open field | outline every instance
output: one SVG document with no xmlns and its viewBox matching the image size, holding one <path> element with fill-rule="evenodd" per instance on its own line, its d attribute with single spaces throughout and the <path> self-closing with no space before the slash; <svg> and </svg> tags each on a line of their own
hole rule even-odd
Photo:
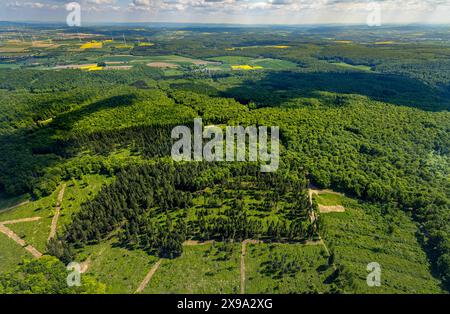
<svg viewBox="0 0 450 314">
<path fill-rule="evenodd" d="M 152 278 L 149 284 L 143 293 L 223 293 L 227 294 L 239 292 L 239 276 L 240 244 L 229 244 L 226 246 L 218 243 L 212 244 L 192 246 L 186 246 L 182 256 L 174 260 L 163 260 L 159 268 Z"/>
<path fill-rule="evenodd" d="M 57 198 L 60 188 L 49 196 L 36 201 L 30 202 L 6 211 L 0 212 L 0 223 L 5 222 L 19 220 L 25 221 L 11 224 L 6 226 L 15 233 L 28 244 L 30 244 L 41 252 L 46 252 L 47 241 L 50 233 L 52 220 L 54 215 Z M 80 204 L 96 194 L 103 184 L 110 182 L 110 179 L 99 175 L 85 175 L 82 180 L 72 180 L 67 186 L 62 203 L 61 215 L 58 220 L 57 230 L 62 232 L 64 225 L 71 223 L 71 215 L 79 209 Z M 25 250 L 2 234 L 0 241 L 0 245 L 5 245 L 5 260 L 10 260 L 4 270 L 11 269 L 21 261 L 21 257 L 16 259 L 8 253 L 9 248 L 15 247 L 14 252 L 22 251 L 25 252 Z M 24 196 L 13 198 L 3 198 L 3 204 L 10 204 L 25 198 Z M 33 220 L 33 218 L 40 218 L 33 221 L 26 221 L 27 220 Z M 18 256 L 27 256 L 25 253 Z"/>
<path fill-rule="evenodd" d="M 321 245 L 285 244 L 248 244 L 246 260 L 246 275 L 247 279 L 246 288 L 246 293 L 305 293 L 309 292 L 322 293 L 329 291 L 330 288 L 324 282 L 332 273 L 332 268 L 327 266 L 327 262 L 326 253 Z M 283 268 L 287 268 L 287 271 L 283 272 Z"/>
<path fill-rule="evenodd" d="M 87 273 L 92 275 L 100 281 L 107 285 L 107 293 L 134 293 L 138 286 L 152 266 L 158 259 L 140 250 L 134 250 L 132 251 L 122 248 L 116 246 L 114 239 L 110 240 L 100 244 L 86 247 L 80 255 L 88 260 L 88 268 Z"/>
<path fill-rule="evenodd" d="M 345 266 L 354 276 L 354 282 L 359 293 L 423 293 L 427 291 L 437 293 L 442 292 L 439 281 L 432 277 L 430 273 L 430 265 L 425 254 L 422 250 L 416 236 L 418 230 L 406 214 L 399 212 L 384 212 L 379 208 L 372 206 L 366 206 L 358 204 L 353 200 L 345 199 L 342 203 L 346 209 L 346 213 L 330 213 L 324 214 L 327 225 L 327 236 L 325 242 L 335 251 L 337 263 Z M 372 262 L 379 263 L 382 271 L 381 276 L 382 282 L 381 287 L 368 287 L 365 281 L 368 273 L 366 266 Z"/>
</svg>

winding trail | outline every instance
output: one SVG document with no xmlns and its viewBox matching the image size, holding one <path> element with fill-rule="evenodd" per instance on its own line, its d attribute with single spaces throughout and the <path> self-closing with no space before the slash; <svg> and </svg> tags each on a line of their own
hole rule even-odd
<svg viewBox="0 0 450 314">
<path fill-rule="evenodd" d="M 50 233 L 48 239 L 48 241 L 55 237 L 57 229 L 57 225 L 60 214 L 61 206 L 65 190 L 66 186 L 64 183 L 58 195 L 55 211 L 55 213 L 52 220 Z"/>
<path fill-rule="evenodd" d="M 162 259 L 159 259 L 153 266 L 143 280 L 139 286 L 136 290 L 135 293 L 141 293 L 145 288 L 148 284 L 151 279 L 159 267 L 162 261 Z"/>
</svg>

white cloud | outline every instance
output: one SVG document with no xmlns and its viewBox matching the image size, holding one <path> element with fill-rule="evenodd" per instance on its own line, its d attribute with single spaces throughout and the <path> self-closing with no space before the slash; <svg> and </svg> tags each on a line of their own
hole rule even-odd
<svg viewBox="0 0 450 314">
<path fill-rule="evenodd" d="M 115 0 L 87 0 L 86 2 L 89 4 L 99 4 L 97 5 L 106 4 L 114 4 L 115 2 Z"/>
<path fill-rule="evenodd" d="M 30 2 L 14 1 L 16 2 L 11 2 L 6 4 L 7 7 L 19 9 L 20 8 L 42 9 L 44 8 L 49 9 L 58 8 L 62 7 L 54 4 L 53 4 L 38 2 Z"/>
</svg>

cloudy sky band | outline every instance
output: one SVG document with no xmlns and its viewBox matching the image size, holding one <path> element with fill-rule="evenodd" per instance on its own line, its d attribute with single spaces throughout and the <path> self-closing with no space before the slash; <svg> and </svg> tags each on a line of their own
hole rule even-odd
<svg viewBox="0 0 450 314">
<path fill-rule="evenodd" d="M 218 23 L 259 24 L 301 24 L 342 23 L 346 24 L 359 23 L 365 23 L 370 3 L 376 3 L 380 5 L 382 12 L 382 20 L 383 24 L 403 23 L 450 24 L 450 0 L 77 0 L 81 5 L 84 23 L 101 22 L 195 22 Z M 65 4 L 71 2 L 66 0 L 0 0 L 0 20 L 16 21 L 25 20 L 52 21 L 64 21 L 67 14 L 65 10 Z"/>
</svg>

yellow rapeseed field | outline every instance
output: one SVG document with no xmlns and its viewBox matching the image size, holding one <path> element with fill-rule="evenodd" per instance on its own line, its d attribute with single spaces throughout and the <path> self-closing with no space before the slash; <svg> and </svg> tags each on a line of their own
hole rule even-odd
<svg viewBox="0 0 450 314">
<path fill-rule="evenodd" d="M 261 69 L 264 67 L 260 66 L 256 66 L 244 65 L 233 65 L 231 66 L 232 70 L 252 70 Z"/>
<path fill-rule="evenodd" d="M 89 65 L 85 66 L 81 66 L 80 69 L 88 71 L 98 71 L 103 69 L 103 68 L 96 65 Z"/>
<path fill-rule="evenodd" d="M 101 49 L 103 47 L 103 43 L 101 42 L 94 42 L 96 41 L 92 42 L 81 45 L 80 49 Z"/>
<path fill-rule="evenodd" d="M 140 43 L 139 46 L 153 46 L 154 44 L 153 43 L 143 42 L 144 43 Z"/>
</svg>

